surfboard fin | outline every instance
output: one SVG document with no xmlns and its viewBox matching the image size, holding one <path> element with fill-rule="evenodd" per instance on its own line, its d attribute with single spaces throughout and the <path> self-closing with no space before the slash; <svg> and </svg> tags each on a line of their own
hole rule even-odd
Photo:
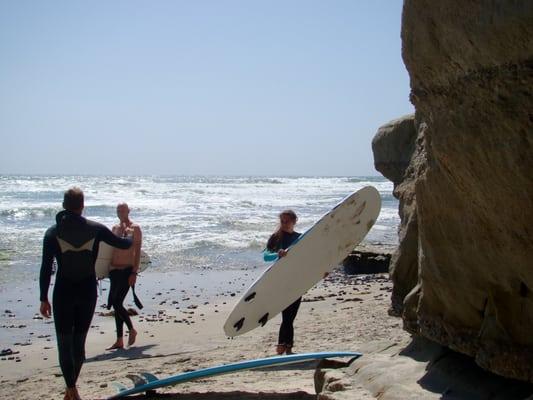
<svg viewBox="0 0 533 400">
<path fill-rule="evenodd" d="M 132 381 L 135 387 L 143 386 L 149 382 L 142 376 L 134 374 L 129 374 L 125 376 Z"/>
<path fill-rule="evenodd" d="M 268 320 L 269 313 L 267 313 L 257 321 L 259 322 L 257 323 L 260 323 L 262 328 L 267 322 Z"/>
<path fill-rule="evenodd" d="M 243 328 L 242 327 L 245 319 L 244 317 L 242 318 L 233 325 L 233 326 L 236 330 L 237 331 L 238 331 Z"/>
<path fill-rule="evenodd" d="M 144 377 L 147 381 L 148 382 L 153 382 L 159 380 L 159 378 L 153 374 L 147 372 L 143 372 L 139 374 Z"/>
<path fill-rule="evenodd" d="M 244 299 L 245 302 L 248 302 L 254 299 L 256 295 L 256 292 L 253 292 Z"/>
<path fill-rule="evenodd" d="M 128 390 L 128 388 L 124 385 L 118 382 L 111 382 L 111 385 L 115 388 L 118 393 L 122 392 L 126 390 Z"/>
</svg>

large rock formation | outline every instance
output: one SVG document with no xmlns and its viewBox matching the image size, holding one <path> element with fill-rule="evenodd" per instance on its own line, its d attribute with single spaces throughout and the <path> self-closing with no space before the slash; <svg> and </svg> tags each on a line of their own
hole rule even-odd
<svg viewBox="0 0 533 400">
<path fill-rule="evenodd" d="M 360 349 L 366 354 L 348 368 L 318 371 L 316 382 L 320 399 L 486 398 L 533 399 L 533 222 L 533 1 L 405 0 L 402 19 L 403 57 L 411 79 L 411 100 L 416 110 L 415 115 L 391 122 L 380 129 L 373 142 L 376 168 L 394 182 L 394 194 L 400 201 L 400 245 L 391 260 L 390 274 L 393 281 L 392 312 L 403 317 L 405 329 L 417 335 L 409 347 L 404 343 L 383 343 L 383 350 Z"/>
<path fill-rule="evenodd" d="M 423 135 L 423 152 L 412 164 L 415 177 L 414 190 L 418 231 L 418 285 L 404 299 L 404 314 L 412 329 L 430 339 L 473 357 L 480 366 L 502 375 L 533 382 L 533 92 L 533 2 L 505 1 L 494 2 L 449 0 L 439 2 L 412 0 L 404 3 L 402 29 L 403 57 L 411 79 L 411 97 Z"/>
<path fill-rule="evenodd" d="M 411 79 L 411 99 L 416 109 L 417 146 L 406 146 L 406 153 L 411 155 L 410 163 L 402 175 L 401 183 L 395 178 L 395 193 L 401 201 L 402 230 L 400 234 L 400 247 L 392 261 L 392 274 L 396 287 L 393 296 L 393 310 L 403 314 L 406 328 L 450 348 L 473 357 L 480 366 L 501 375 L 533 382 L 533 92 L 533 1 L 501 1 L 497 2 L 450 0 L 409 0 L 404 3 L 402 27 L 403 57 Z M 382 170 L 382 159 L 376 159 L 376 166 Z"/>
</svg>

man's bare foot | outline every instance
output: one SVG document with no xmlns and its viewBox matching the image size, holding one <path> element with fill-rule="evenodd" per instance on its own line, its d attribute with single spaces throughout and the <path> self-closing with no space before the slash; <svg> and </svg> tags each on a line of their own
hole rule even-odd
<svg viewBox="0 0 533 400">
<path fill-rule="evenodd" d="M 137 331 L 133 329 L 132 328 L 129 332 L 128 343 L 128 347 L 132 346 L 135 342 L 137 334 Z"/>
<path fill-rule="evenodd" d="M 106 350 L 110 350 L 123 349 L 124 347 L 123 341 L 122 339 L 118 339 L 114 344 L 107 348 L 106 349 Z"/>
</svg>

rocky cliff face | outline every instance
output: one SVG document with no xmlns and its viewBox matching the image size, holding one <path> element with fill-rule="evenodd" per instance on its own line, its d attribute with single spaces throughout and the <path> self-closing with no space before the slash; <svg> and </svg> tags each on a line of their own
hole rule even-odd
<svg viewBox="0 0 533 400">
<path fill-rule="evenodd" d="M 402 316 L 405 330 L 416 334 L 414 341 L 383 343 L 382 349 L 360 348 L 364 355 L 347 368 L 318 370 L 316 380 L 320 400 L 343 399 L 484 398 L 520 399 L 533 395 L 533 367 L 533 1 L 405 0 L 402 19 L 403 58 L 411 78 L 411 99 L 417 114 L 393 121 L 380 128 L 372 144 L 376 168 L 394 183 L 394 194 L 400 201 L 400 245 L 391 258 L 390 274 L 394 284 L 391 312 Z M 522 381 L 494 376 L 491 372 Z"/>
<path fill-rule="evenodd" d="M 406 328 L 450 348 L 473 357 L 480 366 L 501 375 L 533 382 L 533 1 L 510 1 L 408 0 L 404 3 L 402 27 L 403 57 L 411 79 L 411 99 L 416 109 L 416 122 L 412 119 L 413 129 L 404 154 L 409 154 L 410 160 L 399 179 L 385 167 L 379 147 L 386 148 L 388 139 L 376 137 L 373 149 L 379 148 L 375 166 L 395 181 L 395 193 L 401 202 L 402 225 L 399 248 L 392 260 L 391 275 L 395 284 L 392 310 L 403 315 Z"/>
<path fill-rule="evenodd" d="M 400 245 L 393 254 L 389 267 L 390 276 L 394 284 L 391 299 L 391 314 L 398 316 L 402 315 L 404 298 L 418 285 L 418 231 L 415 193 L 414 189 L 415 179 L 414 169 L 415 162 L 423 153 L 423 129 L 419 135 L 414 115 L 409 115 L 388 123 L 379 129 L 372 142 L 372 147 L 376 169 L 394 183 L 394 196 L 399 199 L 399 210 L 401 222 L 399 229 L 399 239 Z M 406 324 L 412 325 L 412 321 L 407 319 Z"/>
</svg>

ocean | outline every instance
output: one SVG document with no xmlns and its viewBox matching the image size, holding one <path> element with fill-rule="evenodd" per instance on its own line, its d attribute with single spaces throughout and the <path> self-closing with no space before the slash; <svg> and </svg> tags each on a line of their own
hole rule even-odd
<svg viewBox="0 0 533 400">
<path fill-rule="evenodd" d="M 289 207 L 299 215 L 296 231 L 304 232 L 342 199 L 363 186 L 372 185 L 381 193 L 382 210 L 376 223 L 364 240 L 368 244 L 391 247 L 397 244 L 398 202 L 392 195 L 392 183 L 380 177 L 266 177 L 184 176 L 28 176 L 0 175 L 0 291 L 3 307 L 0 311 L 0 348 L 8 348 L 15 343 L 54 335 L 50 321 L 43 321 L 39 316 L 39 274 L 44 231 L 55 222 L 55 214 L 60 211 L 64 190 L 75 185 L 81 187 L 85 194 L 85 216 L 110 227 L 117 222 L 116 204 L 125 201 L 130 205 L 130 218 L 140 225 L 143 233 L 143 249 L 151 256 L 152 266 L 138 278 L 136 289 L 145 306 L 143 313 L 156 313 L 163 303 L 179 301 L 178 309 L 218 299 L 235 299 L 270 265 L 263 262 L 261 254 L 270 235 L 278 226 L 278 213 Z M 99 284 L 98 310 L 105 306 L 109 284 L 106 279 Z M 95 316 L 95 324 L 101 323 L 103 317 Z M 125 301 L 131 305 L 131 295 Z"/>
<path fill-rule="evenodd" d="M 364 186 L 372 185 L 380 192 L 382 199 L 382 210 L 378 220 L 365 239 L 366 243 L 377 245 L 393 245 L 397 244 L 398 202 L 392 195 L 392 183 L 380 177 L 236 177 L 214 176 L 26 176 L 4 175 L 0 177 L 0 291 L 6 284 L 37 279 L 40 268 L 42 240 L 45 230 L 55 222 L 55 214 L 61 210 L 63 191 L 74 185 L 82 188 L 85 194 L 84 216 L 111 227 L 116 221 L 116 204 L 125 200 L 131 208 L 130 218 L 141 226 L 143 233 L 143 248 L 151 257 L 153 271 L 162 272 L 207 269 L 241 269 L 262 264 L 261 253 L 269 236 L 277 227 L 278 215 L 281 210 L 291 207 L 298 215 L 297 231 L 303 232 L 346 196 Z"/>
</svg>

